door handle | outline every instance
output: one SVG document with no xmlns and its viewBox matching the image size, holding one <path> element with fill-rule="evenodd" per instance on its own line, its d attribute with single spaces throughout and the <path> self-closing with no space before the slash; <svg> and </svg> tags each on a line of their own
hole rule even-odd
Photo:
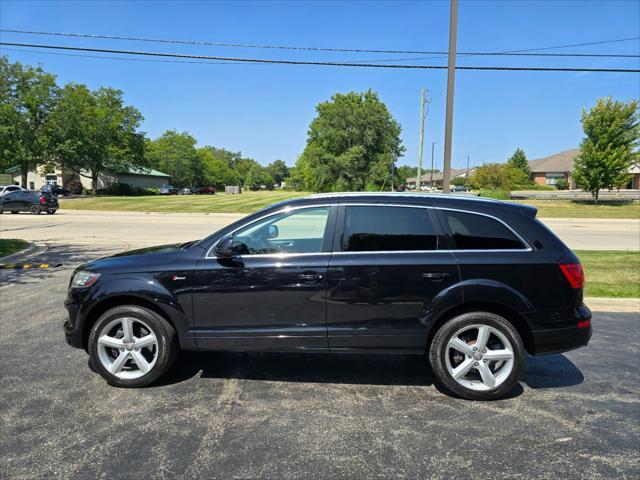
<svg viewBox="0 0 640 480">
<path fill-rule="evenodd" d="M 425 279 L 432 281 L 441 281 L 449 277 L 449 274 L 444 272 L 428 272 L 422 274 L 422 278 Z"/>
<path fill-rule="evenodd" d="M 300 274 L 298 278 L 303 281 L 309 282 L 314 281 L 316 281 L 322 279 L 322 275 L 318 274 Z"/>
</svg>

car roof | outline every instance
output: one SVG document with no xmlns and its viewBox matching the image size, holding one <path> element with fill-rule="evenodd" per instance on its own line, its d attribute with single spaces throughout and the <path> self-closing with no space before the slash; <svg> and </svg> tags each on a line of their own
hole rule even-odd
<svg viewBox="0 0 640 480">
<path fill-rule="evenodd" d="M 404 204 L 421 204 L 439 207 L 474 211 L 477 210 L 518 211 L 532 218 L 536 215 L 537 209 L 529 205 L 503 201 L 469 194 L 429 194 L 406 192 L 338 192 L 334 193 L 318 193 L 295 199 L 287 200 L 268 207 L 267 210 L 289 206 L 316 205 L 325 201 L 329 203 L 338 203 L 351 202 L 362 203 L 366 202 Z"/>
</svg>

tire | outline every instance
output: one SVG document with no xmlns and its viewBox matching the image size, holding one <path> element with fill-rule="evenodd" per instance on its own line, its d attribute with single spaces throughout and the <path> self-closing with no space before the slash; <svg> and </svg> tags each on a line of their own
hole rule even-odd
<svg viewBox="0 0 640 480">
<path fill-rule="evenodd" d="M 175 329 L 161 316 L 146 308 L 133 305 L 126 305 L 113 308 L 104 313 L 93 325 L 88 340 L 88 350 L 91 361 L 98 372 L 110 385 L 127 388 L 137 388 L 150 385 L 164 375 L 174 363 L 179 349 Z M 128 341 L 125 335 L 125 323 L 131 321 L 129 329 L 132 333 L 134 342 Z M 139 345 L 151 336 L 155 338 L 155 343 L 146 345 L 140 348 L 135 347 L 135 339 Z"/>
<path fill-rule="evenodd" d="M 47 214 L 52 215 L 56 213 L 56 210 L 49 210 L 48 209 Z"/>
<path fill-rule="evenodd" d="M 524 346 L 521 338 L 514 326 L 502 317 L 488 312 L 473 312 L 460 315 L 446 322 L 436 333 L 429 348 L 429 360 L 438 382 L 449 391 L 462 398 L 473 400 L 492 400 L 502 397 L 510 392 L 518 382 L 524 366 Z M 484 344 L 482 349 L 475 346 L 479 342 Z M 482 329 L 484 339 L 479 338 Z"/>
<path fill-rule="evenodd" d="M 17 214 L 20 212 L 18 211 L 11 211 L 12 214 Z"/>
<path fill-rule="evenodd" d="M 40 214 L 42 210 L 40 206 L 38 205 L 32 204 L 34 205 L 30 205 L 29 210 L 30 213 L 34 215 L 38 215 Z"/>
</svg>

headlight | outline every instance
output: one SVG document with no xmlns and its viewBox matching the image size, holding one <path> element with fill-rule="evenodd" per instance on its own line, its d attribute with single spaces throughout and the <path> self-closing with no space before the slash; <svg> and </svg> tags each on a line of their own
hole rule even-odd
<svg viewBox="0 0 640 480">
<path fill-rule="evenodd" d="M 88 287 L 92 285 L 97 281 L 100 275 L 99 273 L 95 273 L 84 271 L 77 271 L 73 277 L 71 284 L 71 288 L 83 288 Z"/>
</svg>

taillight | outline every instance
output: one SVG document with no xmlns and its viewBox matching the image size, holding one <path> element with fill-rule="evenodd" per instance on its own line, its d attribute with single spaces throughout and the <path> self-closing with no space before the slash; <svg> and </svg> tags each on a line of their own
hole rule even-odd
<svg viewBox="0 0 640 480">
<path fill-rule="evenodd" d="M 42 196 L 39 199 L 39 203 L 46 204 L 47 202 L 47 201 L 46 197 Z"/>
<path fill-rule="evenodd" d="M 577 289 L 583 288 L 585 281 L 584 272 L 581 263 L 571 263 L 569 264 L 560 264 L 559 266 L 565 277 L 569 282 L 572 288 Z"/>
<path fill-rule="evenodd" d="M 591 324 L 591 320 L 589 319 L 585 320 L 582 320 L 577 322 L 577 328 L 589 328 Z"/>
</svg>

